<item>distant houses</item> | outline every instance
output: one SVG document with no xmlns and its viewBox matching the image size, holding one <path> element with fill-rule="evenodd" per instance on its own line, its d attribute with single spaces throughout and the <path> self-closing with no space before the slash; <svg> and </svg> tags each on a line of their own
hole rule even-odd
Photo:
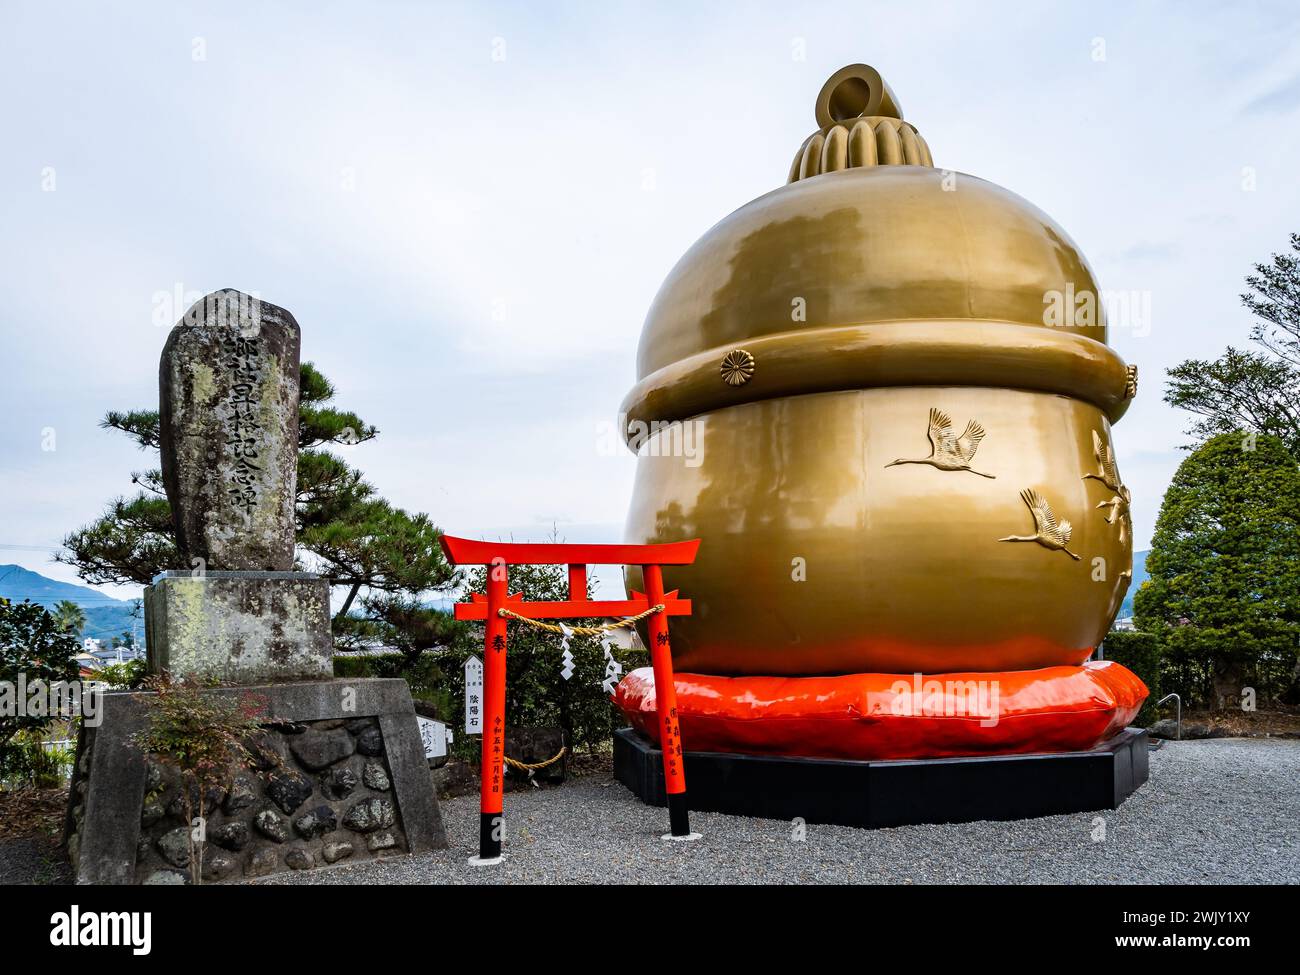
<svg viewBox="0 0 1300 975">
<path fill-rule="evenodd" d="M 93 638 L 85 638 L 82 644 L 82 651 L 74 657 L 83 676 L 87 676 L 97 670 L 107 665 L 124 663 L 145 658 L 146 654 L 143 650 L 122 645 L 115 647 L 104 647 L 101 641 Z"/>
</svg>

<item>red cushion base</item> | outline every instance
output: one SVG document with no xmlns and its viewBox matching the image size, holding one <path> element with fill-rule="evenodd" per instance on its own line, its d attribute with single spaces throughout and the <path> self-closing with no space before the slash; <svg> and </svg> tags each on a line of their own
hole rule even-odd
<svg viewBox="0 0 1300 975">
<path fill-rule="evenodd" d="M 724 677 L 687 673 L 676 674 L 677 705 L 685 750 L 862 760 L 904 759 L 1085 750 L 1123 729 L 1136 716 L 1149 692 L 1140 679 L 1118 663 L 1101 661 L 1030 671 L 920 675 L 857 674 L 833 677 Z M 631 725 L 653 740 L 659 741 L 653 671 L 643 667 L 629 674 L 619 685 L 613 698 Z"/>
</svg>

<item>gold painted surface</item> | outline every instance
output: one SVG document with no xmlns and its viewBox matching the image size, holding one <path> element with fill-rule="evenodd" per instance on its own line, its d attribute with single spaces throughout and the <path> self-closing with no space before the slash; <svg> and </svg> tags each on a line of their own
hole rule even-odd
<svg viewBox="0 0 1300 975">
<path fill-rule="evenodd" d="M 863 117 L 887 117 L 902 120 L 903 114 L 896 95 L 874 67 L 860 63 L 845 66 L 834 73 L 821 88 L 815 102 L 814 115 L 820 128 L 825 128 L 837 122 L 844 122 Z"/>
<path fill-rule="evenodd" d="M 1118 524 L 1119 541 L 1124 542 L 1131 528 L 1131 496 L 1128 488 L 1121 481 L 1113 448 L 1099 431 L 1093 430 L 1092 435 L 1094 456 L 1096 461 L 1096 473 L 1084 473 L 1082 479 L 1100 482 L 1111 494 L 1110 499 L 1099 502 L 1095 507 L 1109 510 L 1106 520 L 1108 524 Z"/>
<path fill-rule="evenodd" d="M 723 381 L 731 386 L 738 386 L 743 385 L 751 379 L 755 371 L 756 363 L 752 354 L 742 348 L 730 352 L 724 357 L 720 366 L 720 375 Z"/>
<path fill-rule="evenodd" d="M 1035 543 L 1053 551 L 1062 551 L 1074 561 L 1080 561 L 1082 557 L 1070 551 L 1068 547 L 1072 534 L 1072 524 L 1070 520 L 1057 517 L 1049 501 L 1036 489 L 1026 489 L 1021 492 L 1021 498 L 1029 509 L 1034 521 L 1034 534 L 1029 536 L 1017 535 L 1006 536 L 998 540 L 1004 542 L 1026 542 Z"/>
<path fill-rule="evenodd" d="M 899 673 L 1029 669 L 1084 661 L 1103 637 L 1126 584 L 1119 576 L 1131 567 L 1131 548 L 1097 512 L 1089 486 L 1078 474 L 1093 465 L 1090 430 L 1110 430 L 1097 408 L 1062 396 L 993 388 L 915 387 L 806 395 L 750 403 L 699 417 L 699 453 L 692 457 L 651 456 L 654 444 L 642 449 L 625 537 L 634 542 L 703 538 L 695 566 L 664 568 L 665 584 L 694 600 L 694 615 L 672 620 L 674 662 L 681 670 L 720 674 Z M 924 465 L 885 466 L 916 449 L 918 421 L 934 405 L 953 416 L 976 417 L 989 432 L 979 450 L 980 463 L 996 480 L 957 475 Z M 1032 521 L 1016 485 L 1029 485 L 1051 499 L 1056 515 L 1074 522 L 1070 548 L 1082 558 L 1077 562 L 1039 545 L 999 544 L 998 537 L 1026 533 Z M 628 585 L 640 589 L 639 572 L 628 570 Z"/>
<path fill-rule="evenodd" d="M 887 166 L 830 173 L 789 184 L 750 203 L 723 219 L 693 246 L 670 273 L 649 310 L 638 352 L 638 378 L 703 350 L 744 346 L 751 338 L 838 325 L 878 322 L 957 320 L 1000 321 L 1106 341 L 1105 323 L 1046 326 L 1044 293 L 1098 294 L 1092 271 L 1073 241 L 1052 219 L 1016 195 L 976 177 L 956 174 L 952 190 L 946 190 L 943 171 L 915 166 Z M 801 300 L 807 320 L 793 319 L 795 299 Z"/>
<path fill-rule="evenodd" d="M 1099 290 L 1085 258 L 1061 227 L 1022 198 L 983 180 L 930 168 L 911 127 L 880 77 L 856 64 L 835 75 L 818 98 L 818 132 L 804 143 L 786 185 L 742 207 L 709 230 L 673 268 L 649 310 L 638 351 L 637 380 L 621 409 L 632 424 L 683 420 L 698 424 L 690 454 L 673 457 L 655 441 L 642 448 L 626 531 L 628 542 L 703 539 L 696 565 L 665 568 L 665 584 L 694 600 L 694 615 L 672 621 L 674 661 L 681 670 L 718 674 L 797 675 L 1015 670 L 1081 663 L 1104 636 L 1132 577 L 1126 491 L 1080 474 L 1098 469 L 1094 431 L 1105 445 L 1136 391 L 1136 374 L 1108 345 Z M 720 362 L 742 348 L 760 365 L 740 384 L 719 383 Z M 889 129 L 883 158 L 868 166 L 864 123 Z M 1073 299 L 1091 296 L 1095 318 L 1075 317 Z M 628 569 L 628 586 L 640 589 L 639 571 Z"/>
<path fill-rule="evenodd" d="M 960 437 L 954 435 L 951 417 L 942 411 L 931 407 L 927 430 L 927 437 L 931 445 L 930 454 L 924 458 L 899 458 L 885 466 L 894 466 L 910 464 L 924 464 L 946 471 L 968 471 L 994 480 L 996 476 L 972 469 L 970 463 L 987 431 L 977 422 L 971 419 Z"/>
<path fill-rule="evenodd" d="M 724 351 L 711 350 L 668 364 L 640 380 L 626 396 L 620 410 L 630 420 L 679 420 L 713 410 L 765 398 L 870 387 L 986 384 L 1072 395 L 1100 407 L 1114 423 L 1132 403 L 1125 393 L 1127 374 L 1122 359 L 1107 346 L 1062 329 L 1028 328 L 1011 323 L 964 320 L 873 323 L 782 332 L 750 340 L 745 347 L 763 367 L 741 388 L 718 383 L 718 362 Z"/>
<path fill-rule="evenodd" d="M 914 125 L 901 120 L 885 117 L 864 117 L 850 123 L 836 123 L 813 134 L 800 147 L 792 163 L 787 181 L 792 182 L 829 172 L 884 165 L 908 165 L 932 167 L 933 162 L 929 146 Z"/>
</svg>

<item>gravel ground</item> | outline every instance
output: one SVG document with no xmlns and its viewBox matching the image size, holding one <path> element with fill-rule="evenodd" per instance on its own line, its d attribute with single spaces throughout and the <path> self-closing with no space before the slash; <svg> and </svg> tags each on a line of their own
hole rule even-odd
<svg viewBox="0 0 1300 975">
<path fill-rule="evenodd" d="M 793 841 L 790 823 L 692 812 L 691 826 L 705 836 L 695 843 L 663 843 L 667 811 L 643 806 L 620 785 L 604 777 L 584 777 L 558 788 L 506 795 L 506 860 L 496 867 L 470 867 L 465 860 L 476 851 L 478 820 L 476 795 L 442 802 L 452 848 L 441 853 L 326 869 L 312 874 L 285 873 L 259 882 L 272 884 L 641 883 L 705 884 L 816 883 L 1299 883 L 1300 875 L 1300 741 L 1217 739 L 1168 743 L 1151 754 L 1151 779 L 1118 810 L 1002 823 L 994 822 L 872 830 L 810 825 L 803 842 Z M 1105 822 L 1105 841 L 1093 841 L 1098 816 Z"/>
<path fill-rule="evenodd" d="M 62 850 L 55 839 L 41 836 L 29 836 L 0 841 L 0 886 L 19 884 L 68 884 L 72 882 L 71 869 Z"/>
</svg>

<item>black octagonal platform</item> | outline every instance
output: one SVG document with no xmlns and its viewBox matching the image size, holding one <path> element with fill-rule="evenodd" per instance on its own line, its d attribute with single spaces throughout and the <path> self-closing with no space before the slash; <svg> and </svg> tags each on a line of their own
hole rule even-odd
<svg viewBox="0 0 1300 975">
<path fill-rule="evenodd" d="M 1088 751 L 896 761 L 850 761 L 686 751 L 685 768 L 689 809 L 747 816 L 874 828 L 918 824 L 1017 819 L 1116 808 L 1148 779 L 1148 736 L 1144 729 L 1130 728 Z M 656 745 L 631 728 L 614 733 L 614 769 L 616 778 L 647 804 L 666 806 L 661 753 Z"/>
</svg>

